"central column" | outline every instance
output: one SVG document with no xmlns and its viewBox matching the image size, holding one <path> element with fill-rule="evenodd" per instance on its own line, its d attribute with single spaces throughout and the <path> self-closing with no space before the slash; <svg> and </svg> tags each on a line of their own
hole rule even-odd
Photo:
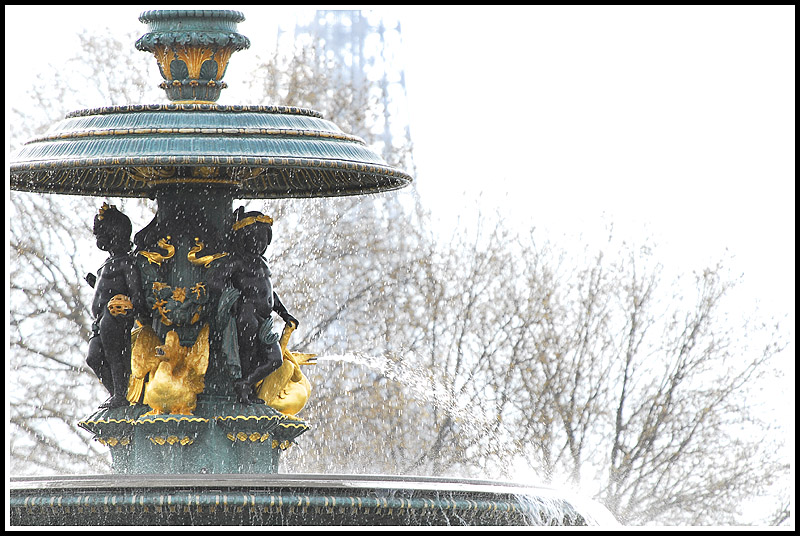
<svg viewBox="0 0 800 536">
<path fill-rule="evenodd" d="M 134 236 L 135 252 L 147 305 L 152 312 L 152 322 L 135 330 L 132 336 L 132 366 L 129 396 L 132 406 L 102 409 L 78 424 L 94 434 L 97 440 L 110 447 L 114 472 L 122 473 L 177 474 L 186 473 L 277 473 L 280 452 L 290 446 L 295 438 L 309 428 L 300 418 L 282 413 L 265 404 L 242 405 L 237 399 L 232 383 L 241 377 L 236 337 L 235 294 L 220 272 L 236 252 L 230 236 L 235 218 L 233 211 L 233 193 L 230 189 L 183 182 L 179 185 L 162 186 L 156 191 L 157 213 L 153 220 Z M 202 390 L 196 397 L 196 406 L 183 414 L 155 414 L 145 394 L 159 382 L 154 368 L 142 373 L 142 364 L 154 359 L 170 360 L 170 352 L 188 354 L 197 351 L 207 351 L 207 361 Z M 177 378 L 168 388 L 179 392 Z"/>
</svg>

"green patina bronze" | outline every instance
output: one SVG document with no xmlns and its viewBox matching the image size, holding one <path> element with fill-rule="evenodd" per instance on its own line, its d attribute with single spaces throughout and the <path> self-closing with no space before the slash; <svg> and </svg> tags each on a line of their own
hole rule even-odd
<svg viewBox="0 0 800 536">
<path fill-rule="evenodd" d="M 123 106 L 78 111 L 53 126 L 47 134 L 25 143 L 11 165 L 11 185 L 14 190 L 94 196 L 153 197 L 166 185 L 188 181 L 226 190 L 238 199 L 341 196 L 388 191 L 404 187 L 412 181 L 410 175 L 388 165 L 358 137 L 344 134 L 336 125 L 308 109 L 274 106 L 227 106 L 212 104 L 168 104 Z M 203 177 L 197 174 L 198 168 L 205 168 Z M 153 174 L 153 167 L 159 168 L 160 174 Z"/>
<path fill-rule="evenodd" d="M 244 406 L 227 397 L 200 396 L 194 416 L 172 415 L 146 416 L 147 407 L 135 406 L 102 409 L 79 423 L 81 427 L 94 434 L 95 439 L 108 446 L 112 455 L 113 470 L 119 474 L 266 474 L 278 472 L 280 453 L 290 447 L 297 437 L 309 429 L 309 425 L 304 421 L 284 415 L 265 405 Z"/>
<path fill-rule="evenodd" d="M 302 418 L 272 408 L 259 374 L 272 377 L 290 364 L 278 344 L 271 314 L 274 310 L 291 329 L 297 325 L 272 288 L 269 269 L 260 257 L 272 236 L 267 216 L 234 211 L 235 199 L 345 196 L 394 190 L 410 184 L 411 176 L 390 166 L 359 138 L 345 133 L 313 110 L 288 106 L 216 105 L 231 55 L 251 45 L 235 28 L 245 17 L 235 10 L 148 10 L 138 18 L 150 28 L 134 45 L 156 57 L 169 104 L 137 104 L 74 111 L 43 135 L 26 143 L 11 160 L 11 188 L 20 191 L 106 197 L 144 197 L 157 200 L 155 219 L 142 230 L 124 229 L 125 215 L 105 204 L 94 220 L 98 245 L 111 255 L 99 272 L 86 277 L 95 290 L 95 324 L 87 361 L 112 395 L 101 408 L 78 424 L 110 449 L 116 473 L 168 474 L 217 473 L 276 473 L 280 454 L 310 427 Z M 128 250 L 131 232 L 135 249 Z"/>
</svg>

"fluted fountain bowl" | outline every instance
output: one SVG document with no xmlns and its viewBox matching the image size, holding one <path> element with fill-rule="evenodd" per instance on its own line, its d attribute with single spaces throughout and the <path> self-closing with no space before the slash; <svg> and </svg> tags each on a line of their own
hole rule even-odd
<svg viewBox="0 0 800 536">
<path fill-rule="evenodd" d="M 194 526 L 266 526 L 270 525 L 333 526 L 607 526 L 618 524 L 603 507 L 591 501 L 581 501 L 549 488 L 483 480 L 379 475 L 253 474 L 188 474 L 167 476 L 147 475 L 111 475 L 11 478 L 11 524 L 50 526 L 136 526 L 159 525 Z"/>
</svg>

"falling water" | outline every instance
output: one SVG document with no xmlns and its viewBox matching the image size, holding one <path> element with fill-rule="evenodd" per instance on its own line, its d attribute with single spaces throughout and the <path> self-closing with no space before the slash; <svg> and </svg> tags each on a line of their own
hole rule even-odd
<svg viewBox="0 0 800 536">
<path fill-rule="evenodd" d="M 474 400 L 459 400 L 452 388 L 433 375 L 429 368 L 417 365 L 419 361 L 415 355 L 395 356 L 378 356 L 355 352 L 348 352 L 343 354 L 317 356 L 317 364 L 327 368 L 325 374 L 335 373 L 330 369 L 343 365 L 363 368 L 401 385 L 406 393 L 421 405 L 428 404 L 446 413 L 464 434 L 473 434 L 477 437 L 486 437 L 490 434 L 497 434 L 498 421 L 488 414 L 483 406 Z M 510 486 L 519 485 L 522 490 L 515 498 L 527 509 L 526 516 L 530 525 L 551 525 L 562 524 L 566 519 L 571 523 L 599 526 L 620 526 L 618 522 L 609 511 L 586 494 L 564 487 L 553 488 L 551 483 L 543 485 L 530 467 L 528 462 L 509 452 L 504 454 L 508 464 L 506 468 L 513 476 L 515 482 L 508 482 Z M 526 494 L 525 488 L 536 489 L 535 493 Z M 527 466 L 524 470 L 521 465 Z"/>
<path fill-rule="evenodd" d="M 316 359 L 318 364 L 333 363 L 365 367 L 366 369 L 376 372 L 387 379 L 401 384 L 413 398 L 421 404 L 429 404 L 433 407 L 446 413 L 461 429 L 468 430 L 477 434 L 487 433 L 496 421 L 488 416 L 484 408 L 474 402 L 458 400 L 451 387 L 435 377 L 427 367 L 417 366 L 417 358 L 412 354 L 405 357 L 376 356 L 355 352 L 349 352 L 344 354 L 320 356 Z"/>
</svg>

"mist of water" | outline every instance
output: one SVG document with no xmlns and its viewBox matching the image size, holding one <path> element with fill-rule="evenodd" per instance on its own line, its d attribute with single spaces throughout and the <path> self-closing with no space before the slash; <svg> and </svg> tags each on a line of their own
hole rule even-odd
<svg viewBox="0 0 800 536">
<path fill-rule="evenodd" d="M 443 380 L 435 377 L 429 368 L 418 366 L 419 359 L 412 354 L 404 356 L 379 356 L 356 352 L 349 352 L 342 354 L 317 356 L 317 363 L 324 367 L 349 366 L 362 368 L 380 375 L 388 380 L 399 383 L 408 395 L 420 404 L 428 404 L 447 414 L 454 422 L 459 423 L 460 429 L 464 434 L 473 434 L 477 437 L 488 437 L 492 433 L 492 439 L 500 443 L 504 428 L 502 423 L 498 424 L 495 415 L 489 415 L 485 408 L 476 400 L 459 398 Z M 529 496 L 521 495 L 517 498 L 524 503 L 528 503 L 535 518 L 529 520 L 532 525 L 548 525 L 560 520 L 566 515 L 576 517 L 581 516 L 589 525 L 604 526 L 620 526 L 618 522 L 608 510 L 585 493 L 570 485 L 559 485 L 552 475 L 545 481 L 531 464 L 531 460 L 509 452 L 501 454 L 505 471 L 511 476 L 512 483 L 527 486 L 537 486 L 548 491 L 543 495 Z"/>
<path fill-rule="evenodd" d="M 473 401 L 461 399 L 453 392 L 453 388 L 434 376 L 429 368 L 417 365 L 417 360 L 413 354 L 405 357 L 367 355 L 359 352 L 349 352 L 344 354 L 317 356 L 317 364 L 344 364 L 363 367 L 379 374 L 389 380 L 401 384 L 411 397 L 421 404 L 428 404 L 445 413 L 461 428 L 476 433 L 487 433 L 496 422 L 483 407 Z"/>
</svg>

